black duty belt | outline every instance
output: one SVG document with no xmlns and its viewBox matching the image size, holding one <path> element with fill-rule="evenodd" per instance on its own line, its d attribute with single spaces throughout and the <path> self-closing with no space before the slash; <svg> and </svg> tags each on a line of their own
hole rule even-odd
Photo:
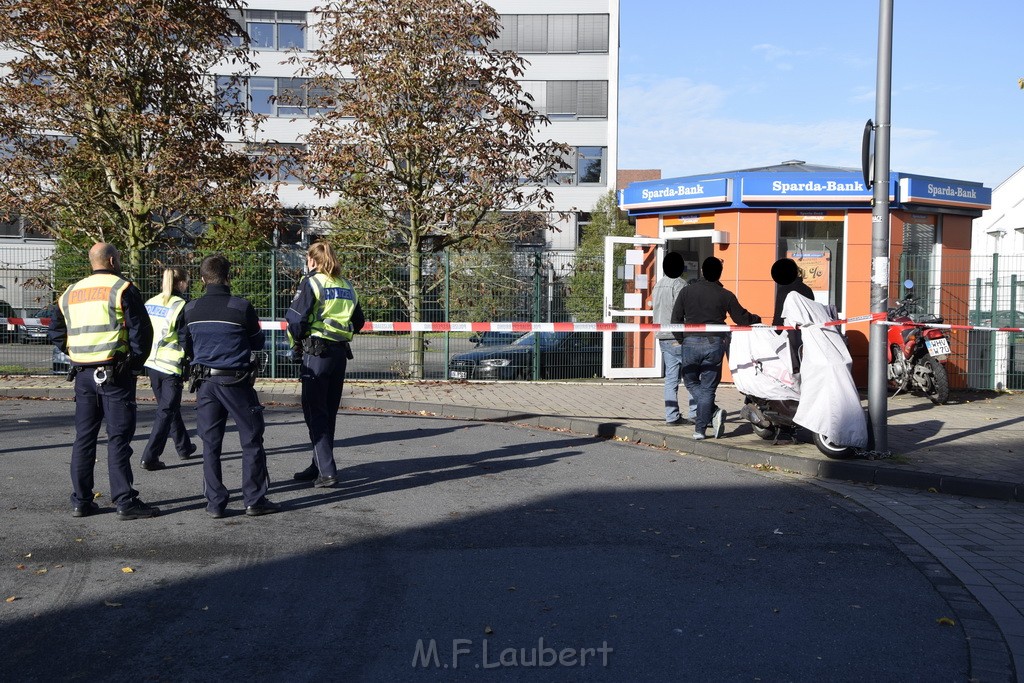
<svg viewBox="0 0 1024 683">
<path fill-rule="evenodd" d="M 225 376 L 239 378 L 243 377 L 249 373 L 249 369 L 226 369 L 204 368 L 203 373 L 206 376 Z"/>
</svg>

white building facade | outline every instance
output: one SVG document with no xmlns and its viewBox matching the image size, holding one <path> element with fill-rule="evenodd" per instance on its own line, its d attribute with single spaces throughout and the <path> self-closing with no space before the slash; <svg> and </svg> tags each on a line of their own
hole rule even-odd
<svg viewBox="0 0 1024 683">
<path fill-rule="evenodd" d="M 614 188 L 617 163 L 617 121 L 619 0 L 561 0 L 557 3 L 534 0 L 489 0 L 502 17 L 502 35 L 492 47 L 516 51 L 529 62 L 521 86 L 533 95 L 538 111 L 549 117 L 551 124 L 537 131 L 541 137 L 570 145 L 569 169 L 560 175 L 557 185 L 552 185 L 555 212 L 564 212 L 570 217 L 546 233 L 545 248 L 570 252 L 578 245 L 579 229 L 600 197 Z M 316 32 L 303 29 L 317 21 L 313 10 L 318 0 L 252 0 L 240 19 L 252 39 L 259 70 L 248 79 L 248 92 L 253 110 L 268 117 L 261 129 L 262 138 L 286 144 L 299 143 L 313 123 L 300 107 L 277 105 L 272 97 L 300 89 L 295 66 L 286 63 L 292 49 L 315 50 Z M 331 198 L 318 198 L 314 191 L 292 181 L 280 186 L 279 199 L 296 217 L 296 228 L 285 241 L 295 241 L 298 231 L 308 229 L 307 210 L 333 202 Z"/>
<path fill-rule="evenodd" d="M 990 256 L 996 253 L 1005 256 L 1015 256 L 1024 257 L 1024 168 L 1021 168 L 994 189 L 992 195 L 992 206 L 973 222 L 972 254 Z"/>
</svg>

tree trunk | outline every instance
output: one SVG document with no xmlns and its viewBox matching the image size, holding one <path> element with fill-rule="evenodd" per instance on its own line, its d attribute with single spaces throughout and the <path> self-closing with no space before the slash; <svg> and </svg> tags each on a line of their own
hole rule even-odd
<svg viewBox="0 0 1024 683">
<path fill-rule="evenodd" d="M 420 322 L 422 318 L 422 256 L 419 237 L 416 230 L 411 230 L 409 242 L 409 318 L 410 322 Z M 408 369 L 409 377 L 413 379 L 423 379 L 424 373 L 424 339 L 423 332 L 413 331 L 410 336 L 409 365 Z"/>
</svg>

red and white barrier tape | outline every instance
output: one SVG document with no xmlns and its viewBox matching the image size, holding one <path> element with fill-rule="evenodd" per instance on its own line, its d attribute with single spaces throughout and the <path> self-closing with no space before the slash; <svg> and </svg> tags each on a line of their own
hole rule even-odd
<svg viewBox="0 0 1024 683">
<path fill-rule="evenodd" d="M 748 331 L 754 329 L 792 330 L 798 328 L 790 326 L 733 326 L 721 324 L 688 325 L 678 324 L 661 325 L 652 323 L 496 322 L 366 322 L 362 332 L 509 332 L 577 332 L 581 331 L 598 332 L 719 332 Z M 863 322 L 872 322 L 883 325 L 911 325 L 938 329 L 1010 332 L 1024 332 L 1024 327 L 992 327 L 965 325 L 895 322 L 885 320 L 885 313 L 873 313 L 841 320 L 826 322 L 822 326 L 838 326 Z M 49 325 L 49 319 L 23 318 L 6 318 L 7 322 L 16 325 Z M 260 320 L 261 327 L 266 330 L 285 330 L 288 324 L 284 321 Z"/>
</svg>

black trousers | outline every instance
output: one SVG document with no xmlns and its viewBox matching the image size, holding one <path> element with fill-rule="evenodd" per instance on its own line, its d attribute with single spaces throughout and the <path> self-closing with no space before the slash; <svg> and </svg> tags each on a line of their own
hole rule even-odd
<svg viewBox="0 0 1024 683">
<path fill-rule="evenodd" d="M 337 468 L 333 453 L 336 423 L 341 400 L 347 364 L 347 353 L 344 346 L 330 343 L 322 356 L 304 355 L 300 372 L 301 398 L 304 416 L 313 450 L 313 463 L 318 469 L 321 476 L 337 476 Z"/>
<path fill-rule="evenodd" d="M 225 386 L 233 378 L 223 377 L 210 377 L 202 381 L 197 389 L 197 432 L 203 443 L 204 487 L 208 510 L 223 510 L 229 499 L 229 493 L 223 482 L 221 463 L 222 447 L 227 418 L 231 417 L 238 431 L 242 453 L 242 478 L 241 487 L 244 505 L 248 507 L 263 502 L 269 487 L 269 477 L 263 440 L 265 427 L 263 408 L 253 387 L 247 385 Z"/>
<path fill-rule="evenodd" d="M 115 377 L 112 372 L 103 386 L 96 386 L 93 368 L 82 368 L 75 377 L 75 420 L 76 434 L 71 454 L 72 506 L 94 501 L 94 472 L 97 456 L 97 438 L 102 424 L 106 421 L 107 447 L 107 466 L 111 500 L 119 509 L 123 508 L 139 495 L 133 487 L 133 474 L 131 468 L 132 449 L 130 445 L 136 430 L 136 377 L 129 372 Z"/>
<path fill-rule="evenodd" d="M 148 374 L 157 403 L 157 411 L 152 425 L 150 437 L 140 459 L 144 462 L 151 462 L 159 460 L 164 451 L 168 435 L 172 439 L 179 456 L 186 456 L 194 450 L 180 411 L 183 386 L 183 378 L 179 375 L 165 373 L 148 367 Z"/>
</svg>

